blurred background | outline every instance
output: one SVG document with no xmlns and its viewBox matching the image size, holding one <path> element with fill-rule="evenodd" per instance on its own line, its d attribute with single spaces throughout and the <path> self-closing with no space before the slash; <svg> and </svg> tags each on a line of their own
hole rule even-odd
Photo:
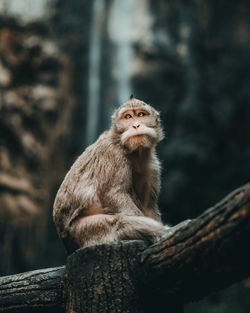
<svg viewBox="0 0 250 313">
<path fill-rule="evenodd" d="M 66 256 L 62 244 L 58 239 L 52 219 L 52 208 L 55 194 L 65 174 L 78 155 L 97 138 L 102 131 L 110 127 L 110 116 L 115 107 L 128 100 L 130 93 L 160 110 L 166 136 L 157 149 L 163 165 L 160 205 L 165 221 L 173 225 L 184 219 L 196 217 L 231 191 L 250 181 L 250 3 L 246 0 L 231 1 L 199 0 L 193 1 L 167 0 L 0 0 L 0 276 L 41 268 L 65 264 Z M 187 305 L 185 313 L 250 313 L 250 278 L 199 302 Z"/>
</svg>

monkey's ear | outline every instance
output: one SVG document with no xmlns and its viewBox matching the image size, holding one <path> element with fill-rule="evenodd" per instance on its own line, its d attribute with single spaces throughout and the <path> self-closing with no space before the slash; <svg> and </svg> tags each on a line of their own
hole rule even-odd
<svg viewBox="0 0 250 313">
<path fill-rule="evenodd" d="M 132 93 L 129 99 L 129 100 L 133 100 L 134 98 L 133 94 Z"/>
<path fill-rule="evenodd" d="M 157 120 L 160 120 L 160 112 L 156 110 L 154 110 L 156 115 Z"/>
<path fill-rule="evenodd" d="M 116 118 L 117 112 L 116 110 L 115 110 L 111 117 L 111 118 L 112 124 Z"/>
</svg>

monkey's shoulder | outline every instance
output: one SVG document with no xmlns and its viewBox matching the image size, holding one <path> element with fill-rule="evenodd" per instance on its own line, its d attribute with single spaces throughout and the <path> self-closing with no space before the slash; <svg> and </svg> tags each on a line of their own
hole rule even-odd
<svg viewBox="0 0 250 313">
<path fill-rule="evenodd" d="M 111 131 L 106 131 L 102 133 L 97 140 L 97 141 L 87 148 L 86 151 L 92 152 L 91 153 L 91 155 L 94 155 L 98 157 L 99 158 L 103 157 L 106 158 L 108 154 L 112 154 L 114 158 L 114 156 L 118 153 L 119 155 L 119 151 L 123 148 L 121 148 L 120 144 L 119 144 L 113 140 L 112 136 Z"/>
<path fill-rule="evenodd" d="M 82 153 L 75 161 L 66 175 L 58 191 L 57 196 L 55 202 L 55 207 L 60 207 L 62 203 L 67 206 L 72 206 L 72 198 L 75 206 L 76 200 L 85 188 L 87 188 L 89 193 L 90 188 L 88 187 L 92 184 L 94 186 L 93 181 L 100 180 L 95 178 L 101 177 L 104 183 L 108 181 L 110 177 L 115 175 L 114 167 L 118 168 L 118 158 L 119 152 L 117 152 L 117 146 L 113 143 L 109 131 L 102 133 L 95 143 L 86 148 Z"/>
<path fill-rule="evenodd" d="M 120 160 L 124 158 L 124 154 L 121 150 L 123 149 L 118 143 L 113 140 L 112 135 L 110 131 L 104 131 L 99 137 L 96 142 L 91 145 L 80 155 L 76 161 L 76 167 L 80 166 L 82 168 L 86 166 L 97 166 L 103 163 L 107 164 L 110 163 L 115 163 Z"/>
</svg>

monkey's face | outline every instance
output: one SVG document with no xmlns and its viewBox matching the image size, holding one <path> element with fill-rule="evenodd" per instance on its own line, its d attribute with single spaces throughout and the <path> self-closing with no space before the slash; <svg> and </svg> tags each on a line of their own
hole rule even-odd
<svg viewBox="0 0 250 313">
<path fill-rule="evenodd" d="M 123 146 L 127 147 L 130 152 L 135 151 L 141 147 L 148 148 L 154 147 L 153 146 L 162 139 L 163 135 L 162 130 L 159 119 L 159 113 L 150 106 L 146 104 L 141 101 L 134 99 L 134 102 L 130 101 L 122 106 L 116 111 L 114 115 L 113 130 L 120 135 L 120 141 Z"/>
</svg>

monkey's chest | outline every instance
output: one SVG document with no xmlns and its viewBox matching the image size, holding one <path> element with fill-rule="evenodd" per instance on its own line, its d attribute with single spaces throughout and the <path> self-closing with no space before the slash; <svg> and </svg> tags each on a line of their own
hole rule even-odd
<svg viewBox="0 0 250 313">
<path fill-rule="evenodd" d="M 142 210 L 148 207 L 149 200 L 150 196 L 150 180 L 148 176 L 144 173 L 135 173 L 137 172 L 133 173 L 133 180 L 132 184 L 133 188 L 133 195 L 134 201 L 138 207 Z"/>
</svg>

